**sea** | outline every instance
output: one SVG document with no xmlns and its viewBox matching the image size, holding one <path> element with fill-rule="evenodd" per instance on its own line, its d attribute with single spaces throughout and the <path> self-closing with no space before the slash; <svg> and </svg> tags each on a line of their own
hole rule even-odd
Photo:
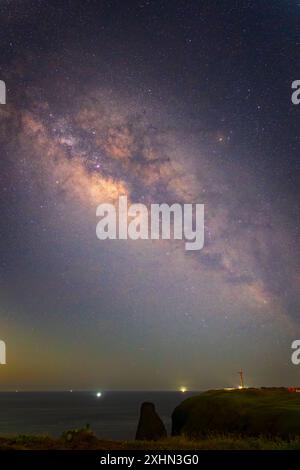
<svg viewBox="0 0 300 470">
<path fill-rule="evenodd" d="M 199 394 L 199 392 L 153 391 L 92 391 L 42 392 L 0 392 L 0 435 L 22 434 L 59 436 L 65 431 L 72 429 L 81 428 L 88 424 L 99 438 L 126 440 L 134 439 L 139 417 L 140 406 L 145 401 L 153 402 L 158 413 L 165 425 L 169 435 L 171 431 L 171 416 L 175 407 L 185 399 L 191 396 Z"/>
</svg>

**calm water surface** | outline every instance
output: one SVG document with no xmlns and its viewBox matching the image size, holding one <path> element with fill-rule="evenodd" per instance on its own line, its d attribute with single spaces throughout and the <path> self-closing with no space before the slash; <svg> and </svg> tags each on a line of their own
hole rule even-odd
<svg viewBox="0 0 300 470">
<path fill-rule="evenodd" d="M 84 426 L 89 423 L 92 429 L 99 437 L 115 439 L 133 439 L 136 431 L 140 406 L 143 401 L 150 401 L 154 403 L 157 411 L 164 422 L 169 433 L 171 428 L 171 415 L 173 410 L 182 400 L 200 392 L 188 392 L 184 393 L 178 392 L 124 392 L 110 391 L 102 392 L 101 397 L 97 397 L 96 392 L 74 392 L 0 392 L 0 434 L 48 434 L 54 436 L 60 435 L 63 431 Z"/>
</svg>

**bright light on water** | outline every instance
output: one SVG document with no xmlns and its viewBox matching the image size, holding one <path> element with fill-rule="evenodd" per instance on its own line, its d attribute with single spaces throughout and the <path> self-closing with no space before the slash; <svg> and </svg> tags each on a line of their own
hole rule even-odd
<svg viewBox="0 0 300 470">
<path fill-rule="evenodd" d="M 96 397 L 97 395 L 97 399 L 98 398 L 102 396 L 102 393 L 101 392 L 97 392 Z"/>
</svg>

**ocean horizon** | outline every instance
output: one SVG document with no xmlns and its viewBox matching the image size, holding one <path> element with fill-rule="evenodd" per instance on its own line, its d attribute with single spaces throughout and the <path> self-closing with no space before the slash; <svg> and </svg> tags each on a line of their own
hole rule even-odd
<svg viewBox="0 0 300 470">
<path fill-rule="evenodd" d="M 184 392 L 178 391 L 130 391 L 98 390 L 84 391 L 71 390 L 67 391 L 0 391 L 0 408 L 1 412 L 0 429 L 0 436 L 15 434 L 46 435 L 57 437 L 69 429 L 82 428 L 88 424 L 92 430 L 99 438 L 127 440 L 134 439 L 139 417 L 140 407 L 144 401 L 149 401 L 154 403 L 156 410 L 163 421 L 170 435 L 171 429 L 171 415 L 175 407 L 186 398 L 200 393 L 200 391 L 188 391 Z"/>
</svg>

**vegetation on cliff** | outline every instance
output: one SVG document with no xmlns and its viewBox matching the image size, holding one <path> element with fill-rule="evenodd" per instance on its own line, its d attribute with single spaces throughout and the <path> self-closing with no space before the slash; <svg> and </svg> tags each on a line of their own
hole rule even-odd
<svg viewBox="0 0 300 470">
<path fill-rule="evenodd" d="M 172 435 L 184 435 L 190 438 L 201 438 L 214 434 L 246 436 L 264 436 L 272 439 L 276 438 L 289 439 L 300 435 L 300 393 L 291 392 L 283 388 L 264 388 L 266 389 L 220 390 L 214 390 L 206 392 L 194 397 L 189 398 L 176 407 L 172 415 Z"/>
</svg>

